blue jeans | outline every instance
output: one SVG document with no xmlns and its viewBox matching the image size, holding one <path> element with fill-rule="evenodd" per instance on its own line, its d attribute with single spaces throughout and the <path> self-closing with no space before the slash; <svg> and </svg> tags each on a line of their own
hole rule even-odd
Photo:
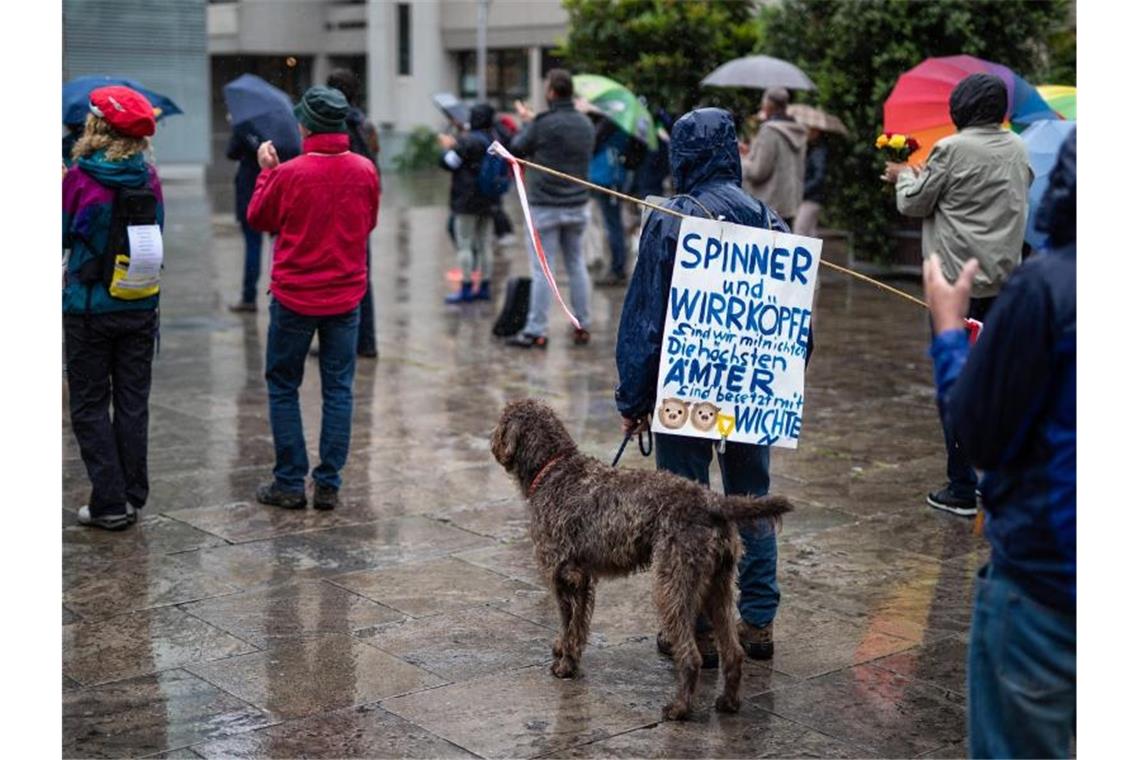
<svg viewBox="0 0 1140 760">
<path fill-rule="evenodd" d="M 1027 596 L 1013 579 L 988 564 L 978 575 L 967 668 L 969 755 L 974 758 L 1069 758 L 1076 727 L 1076 620 L 1074 616 L 1046 607 Z"/>
<path fill-rule="evenodd" d="M 738 606 L 742 619 L 753 626 L 764 627 L 774 620 L 780 598 L 776 575 L 777 561 L 777 545 L 775 532 L 767 521 L 761 521 L 758 526 L 739 530 L 745 550 L 738 565 L 738 583 L 740 590 Z M 726 494 L 767 495 L 769 488 L 769 465 L 770 451 L 768 447 L 728 443 L 724 454 L 717 455 Z M 715 443 L 707 439 L 668 435 L 654 435 L 657 468 L 709 486 L 709 469 Z M 701 631 L 710 627 L 703 615 L 697 626 Z"/>
<path fill-rule="evenodd" d="M 298 391 L 302 382 L 306 357 L 315 332 L 319 334 L 320 347 L 319 364 L 321 378 L 322 410 L 319 450 L 321 463 L 311 473 L 316 484 L 339 489 L 341 484 L 340 471 L 346 462 L 349 446 L 353 400 L 352 393 L 360 312 L 359 306 L 346 313 L 322 317 L 305 316 L 291 310 L 274 299 L 270 305 L 270 321 L 267 343 L 265 376 L 267 381 L 271 424 L 276 456 L 274 475 L 278 488 L 290 492 L 302 492 L 309 465 L 303 430 Z"/>
<path fill-rule="evenodd" d="M 243 219 L 241 224 L 245 248 L 245 252 L 242 291 L 241 299 L 243 303 L 256 303 L 257 286 L 260 274 L 261 264 L 262 233 L 254 229 Z"/>
<path fill-rule="evenodd" d="M 622 220 L 622 212 L 621 201 L 617 198 L 594 190 L 593 195 L 602 213 L 607 237 L 611 252 L 611 272 L 617 275 L 624 275 L 626 266 L 626 243 Z"/>
<path fill-rule="evenodd" d="M 589 328 L 590 283 L 582 247 L 582 239 L 588 220 L 587 206 L 574 206 L 532 206 L 531 210 L 533 222 L 541 240 L 552 275 L 556 273 L 556 262 L 561 249 L 570 279 L 570 307 L 584 330 Z M 523 331 L 527 335 L 546 336 L 548 327 L 548 315 L 553 295 L 543 273 L 536 253 L 531 247 L 531 295 L 526 325 Z"/>
</svg>

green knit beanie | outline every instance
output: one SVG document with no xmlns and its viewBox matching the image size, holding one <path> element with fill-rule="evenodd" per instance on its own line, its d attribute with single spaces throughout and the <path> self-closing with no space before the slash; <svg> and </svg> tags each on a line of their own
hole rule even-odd
<svg viewBox="0 0 1140 760">
<path fill-rule="evenodd" d="M 324 86 L 313 86 L 306 91 L 294 108 L 294 114 L 299 123 L 314 133 L 324 133 L 347 132 L 345 118 L 349 110 L 349 105 L 344 95 L 339 90 Z"/>
</svg>

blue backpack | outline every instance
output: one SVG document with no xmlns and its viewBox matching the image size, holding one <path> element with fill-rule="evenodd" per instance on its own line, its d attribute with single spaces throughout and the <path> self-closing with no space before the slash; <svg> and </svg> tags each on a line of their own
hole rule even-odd
<svg viewBox="0 0 1140 760">
<path fill-rule="evenodd" d="M 480 195 L 492 199 L 498 199 L 509 189 L 511 183 L 509 163 L 499 155 L 490 153 L 485 148 L 476 180 L 476 186 Z M 490 147 L 490 141 L 486 139 L 486 148 Z"/>
</svg>

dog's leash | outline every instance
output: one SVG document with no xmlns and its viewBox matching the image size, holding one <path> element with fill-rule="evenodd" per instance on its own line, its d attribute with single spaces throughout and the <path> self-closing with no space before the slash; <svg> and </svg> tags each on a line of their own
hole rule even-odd
<svg viewBox="0 0 1140 760">
<path fill-rule="evenodd" d="M 651 433 L 646 439 L 645 431 L 637 432 L 638 443 L 638 447 L 643 456 L 649 457 L 653 451 L 653 442 Z M 633 437 L 634 434 L 631 432 L 626 434 L 610 467 L 617 467 L 627 445 Z"/>
</svg>

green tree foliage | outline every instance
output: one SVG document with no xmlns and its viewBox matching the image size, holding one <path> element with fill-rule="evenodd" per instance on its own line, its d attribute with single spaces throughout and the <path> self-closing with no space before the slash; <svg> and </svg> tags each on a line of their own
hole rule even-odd
<svg viewBox="0 0 1140 760">
<path fill-rule="evenodd" d="M 882 106 L 900 75 L 926 58 L 964 53 L 1006 65 L 1033 83 L 1045 83 L 1057 69 L 1064 76 L 1066 60 L 1054 60 L 1071 48 L 1071 71 L 1075 77 L 1075 42 L 1067 48 L 1065 34 L 1074 25 L 1070 0 L 933 0 L 922 2 L 899 0 L 789 0 L 765 7 L 761 13 L 762 39 L 759 50 L 798 64 L 819 87 L 815 97 L 819 106 L 841 118 L 852 133 L 846 150 L 834 153 L 829 173 L 829 222 L 852 231 L 859 257 L 883 260 L 890 250 L 887 230 L 899 222 L 892 195 L 883 191 L 879 177 L 883 163 L 872 145 L 882 126 Z"/>
<path fill-rule="evenodd" d="M 706 91 L 703 101 L 700 81 L 720 63 L 752 53 L 758 40 L 755 4 L 750 0 L 562 0 L 569 16 L 569 32 L 558 53 L 576 73 L 593 73 L 613 78 L 648 100 L 651 108 L 663 107 L 672 113 L 681 114 L 699 104 L 735 105 L 740 93 Z M 748 101 L 757 101 L 757 91 L 747 95 Z"/>
<path fill-rule="evenodd" d="M 440 153 L 436 132 L 427 126 L 417 126 L 409 135 L 401 153 L 394 158 L 394 163 L 398 172 L 405 173 L 431 168 L 437 165 Z"/>
</svg>

